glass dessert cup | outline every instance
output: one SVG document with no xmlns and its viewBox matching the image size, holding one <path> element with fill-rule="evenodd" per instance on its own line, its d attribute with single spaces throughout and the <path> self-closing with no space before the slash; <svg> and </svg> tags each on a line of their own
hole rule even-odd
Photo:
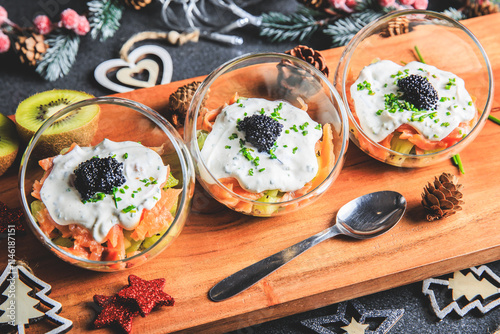
<svg viewBox="0 0 500 334">
<path fill-rule="evenodd" d="M 472 33 L 460 23 L 444 15 L 435 12 L 416 10 L 405 10 L 388 14 L 371 23 L 358 32 L 346 47 L 342 55 L 335 74 L 334 83 L 341 95 L 349 116 L 350 138 L 359 148 L 373 158 L 391 165 L 403 167 L 423 167 L 448 159 L 457 154 L 475 139 L 484 125 L 491 109 L 493 94 L 493 80 L 491 66 L 483 47 Z M 466 89 L 471 96 L 477 110 L 477 119 L 470 132 L 457 142 L 443 150 L 418 154 L 397 152 L 369 138 L 359 123 L 350 90 L 351 85 L 355 82 L 363 68 L 379 60 L 389 60 L 401 65 L 420 60 L 418 52 L 427 65 L 432 65 L 439 69 L 453 73 L 464 80 Z"/>
<path fill-rule="evenodd" d="M 347 113 L 338 93 L 324 75 L 311 65 L 297 58 L 285 54 L 269 53 L 244 55 L 229 61 L 212 72 L 202 83 L 196 92 L 191 102 L 184 130 L 185 140 L 193 158 L 197 179 L 207 192 L 217 200 L 231 209 L 248 215 L 266 217 L 294 211 L 316 200 L 333 182 L 338 176 L 342 168 L 348 143 Z M 331 127 L 332 147 L 327 151 L 334 154 L 332 162 L 320 177 L 320 171 L 312 181 L 312 187 L 304 193 L 291 198 L 283 196 L 281 192 L 270 189 L 263 194 L 277 193 L 276 197 L 251 198 L 240 191 L 236 192 L 214 176 L 214 171 L 210 170 L 202 155 L 198 139 L 202 127 L 201 120 L 202 114 L 230 103 L 235 94 L 244 99 L 259 98 L 271 101 L 284 101 L 298 108 L 306 106 L 307 113 L 312 120 L 321 124 L 324 131 L 326 123 Z M 257 167 L 252 177 L 259 177 Z M 237 145 L 238 139 L 232 141 Z M 240 181 L 235 179 L 235 183 Z"/>
<path fill-rule="evenodd" d="M 102 97 L 82 101 L 71 105 L 59 111 L 45 121 L 30 141 L 22 159 L 19 174 L 20 195 L 23 209 L 32 231 L 43 244 L 58 257 L 71 264 L 90 270 L 111 272 L 126 269 L 142 264 L 156 255 L 169 246 L 182 231 L 190 209 L 195 180 L 193 164 L 187 148 L 174 127 L 150 108 L 137 102 L 121 98 L 107 97 Z M 169 165 L 171 174 L 179 181 L 175 188 L 179 189 L 180 193 L 177 198 L 177 207 L 172 212 L 173 219 L 168 228 L 148 239 L 147 247 L 144 243 L 129 257 L 110 261 L 92 260 L 78 256 L 56 243 L 56 238 L 52 238 L 45 234 L 32 213 L 32 203 L 37 199 L 32 196 L 33 186 L 36 180 L 41 180 L 44 171 L 38 163 L 42 159 L 60 154 L 61 148 L 69 146 L 76 141 L 66 142 L 63 134 L 55 139 L 47 140 L 44 134 L 50 126 L 75 112 L 93 112 L 97 106 L 100 110 L 97 129 L 91 138 L 91 142 L 75 142 L 81 147 L 97 145 L 106 139 L 116 142 L 130 141 L 139 142 L 144 146 L 154 148 L 162 148 L 157 150 L 165 166 Z"/>
</svg>

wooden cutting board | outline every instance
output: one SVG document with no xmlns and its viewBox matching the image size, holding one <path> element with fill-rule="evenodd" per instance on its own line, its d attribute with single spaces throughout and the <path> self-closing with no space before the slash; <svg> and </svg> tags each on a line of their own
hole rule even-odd
<svg viewBox="0 0 500 334">
<path fill-rule="evenodd" d="M 74 267 L 58 259 L 42 246 L 30 232 L 16 239 L 16 256 L 28 262 L 38 277 L 52 286 L 51 298 L 62 303 L 63 309 L 60 315 L 73 321 L 75 332 L 109 333 L 111 329 L 93 330 L 92 323 L 96 315 L 92 301 L 93 294 L 112 295 L 125 285 L 129 274 L 134 274 L 146 279 L 166 278 L 165 291 L 175 297 L 176 306 L 157 309 L 145 318 L 137 317 L 133 321 L 134 333 L 162 333 L 171 332 L 202 333 L 219 333 L 275 319 L 477 265 L 500 259 L 500 214 L 498 173 L 500 169 L 500 126 L 489 120 L 476 140 L 461 153 L 466 172 L 459 180 L 465 185 L 464 194 L 465 204 L 462 212 L 443 221 L 427 222 L 419 199 L 424 185 L 442 172 L 459 173 L 450 161 L 420 169 L 403 169 L 389 166 L 369 158 L 353 145 L 349 147 L 345 166 L 338 179 L 320 200 L 298 212 L 275 218 L 252 218 L 230 211 L 210 198 L 199 186 L 196 190 L 192 210 L 185 228 L 173 245 L 145 265 L 126 271 L 114 273 L 97 273 Z M 375 239 L 356 241 L 340 237 L 320 244 L 238 296 L 219 303 L 211 302 L 207 297 L 208 290 L 220 280 L 242 268 L 331 226 L 341 205 L 362 194 L 385 189 L 401 192 L 408 200 L 408 210 L 402 221 L 390 232 Z M 500 21 L 500 14 L 464 21 L 484 46 L 493 66 L 498 88 L 500 81 L 500 31 L 490 29 Z M 194 79 L 189 79 L 165 85 L 118 95 L 144 103 L 157 110 L 164 109 L 170 94 L 178 87 Z M 0 200 L 12 207 L 19 207 L 16 171 L 12 169 L 0 179 Z M 331 70 L 335 70 L 342 48 L 323 51 Z M 500 118 L 500 93 L 497 89 L 492 114 Z M 41 332 L 48 327 L 48 321 L 29 327 L 29 332 Z M 6 242 L 2 239 L 0 267 L 6 266 Z"/>
</svg>

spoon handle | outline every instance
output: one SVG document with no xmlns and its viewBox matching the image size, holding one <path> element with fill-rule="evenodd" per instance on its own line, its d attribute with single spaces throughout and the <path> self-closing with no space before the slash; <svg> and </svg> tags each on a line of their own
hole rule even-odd
<svg viewBox="0 0 500 334">
<path fill-rule="evenodd" d="M 279 268 L 310 248 L 325 240 L 342 233 L 335 225 L 325 230 L 266 258 L 243 269 L 222 280 L 209 291 L 209 298 L 213 301 L 221 301 L 231 297 L 241 292 L 250 287 Z"/>
</svg>

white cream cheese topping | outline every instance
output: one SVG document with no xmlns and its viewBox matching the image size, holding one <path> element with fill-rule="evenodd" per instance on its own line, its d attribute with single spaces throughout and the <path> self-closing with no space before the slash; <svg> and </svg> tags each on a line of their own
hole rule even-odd
<svg viewBox="0 0 500 334">
<path fill-rule="evenodd" d="M 236 178 L 244 189 L 257 193 L 267 190 L 273 190 L 277 189 L 283 192 L 298 190 L 314 178 L 318 171 L 318 164 L 315 151 L 315 144 L 322 136 L 321 125 L 311 119 L 307 112 L 296 107 L 284 101 L 269 101 L 265 99 L 255 98 L 245 99 L 241 98 L 236 103 L 226 106 L 217 117 L 212 130 L 208 135 L 201 151 L 201 155 L 208 169 L 216 179 L 231 177 Z M 257 114 L 263 114 L 274 118 L 284 126 L 272 152 L 275 158 L 267 152 L 259 152 L 251 143 L 245 142 L 245 133 L 237 128 L 237 121 Z M 250 154 L 251 159 L 243 154 L 242 149 Z"/>
<path fill-rule="evenodd" d="M 376 143 L 381 141 L 403 124 L 409 124 L 426 138 L 432 141 L 440 141 L 450 134 L 462 122 L 472 120 L 476 113 L 475 107 L 462 79 L 452 73 L 440 70 L 433 66 L 418 62 L 411 62 L 403 67 L 389 60 L 382 60 L 365 67 L 354 84 L 350 88 L 351 95 L 354 102 L 354 108 L 360 124 L 366 135 Z M 438 93 L 438 100 L 436 109 L 415 112 L 404 108 L 392 113 L 386 105 L 386 96 L 390 94 L 402 94 L 398 91 L 397 80 L 412 74 L 426 77 Z"/>
<path fill-rule="evenodd" d="M 60 225 L 79 224 L 89 229 L 97 242 L 103 243 L 110 229 L 117 224 L 121 225 L 124 229 L 131 230 L 137 225 L 144 209 L 152 209 L 161 196 L 161 186 L 167 179 L 168 166 L 164 166 L 162 159 L 155 151 L 135 142 L 115 142 L 105 139 L 95 147 L 81 147 L 77 146 L 67 154 L 56 156 L 53 161 L 53 168 L 44 183 L 40 192 L 41 198 L 55 222 Z M 73 184 L 75 170 L 79 164 L 96 156 L 102 158 L 112 156 L 119 162 L 123 162 L 123 173 L 127 181 L 119 187 L 115 195 L 107 195 L 100 201 L 83 203 L 80 194 Z"/>
</svg>

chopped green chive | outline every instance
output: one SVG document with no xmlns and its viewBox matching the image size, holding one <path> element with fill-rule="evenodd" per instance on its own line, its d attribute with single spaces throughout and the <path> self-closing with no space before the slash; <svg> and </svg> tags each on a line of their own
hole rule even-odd
<svg viewBox="0 0 500 334">
<path fill-rule="evenodd" d="M 417 54 L 419 61 L 425 64 L 426 63 L 423 58 L 418 47 L 415 44 L 414 48 Z"/>
<path fill-rule="evenodd" d="M 491 115 L 490 116 L 489 114 L 488 119 L 500 125 L 500 119 L 497 118 Z"/>
<path fill-rule="evenodd" d="M 450 78 L 448 82 L 445 86 L 446 91 L 447 90 L 450 90 L 452 86 L 456 86 L 455 79 L 456 78 Z"/>
<path fill-rule="evenodd" d="M 127 213 L 130 212 L 135 209 L 136 209 L 136 206 L 132 205 L 130 205 L 120 211 L 123 213 Z"/>
</svg>

